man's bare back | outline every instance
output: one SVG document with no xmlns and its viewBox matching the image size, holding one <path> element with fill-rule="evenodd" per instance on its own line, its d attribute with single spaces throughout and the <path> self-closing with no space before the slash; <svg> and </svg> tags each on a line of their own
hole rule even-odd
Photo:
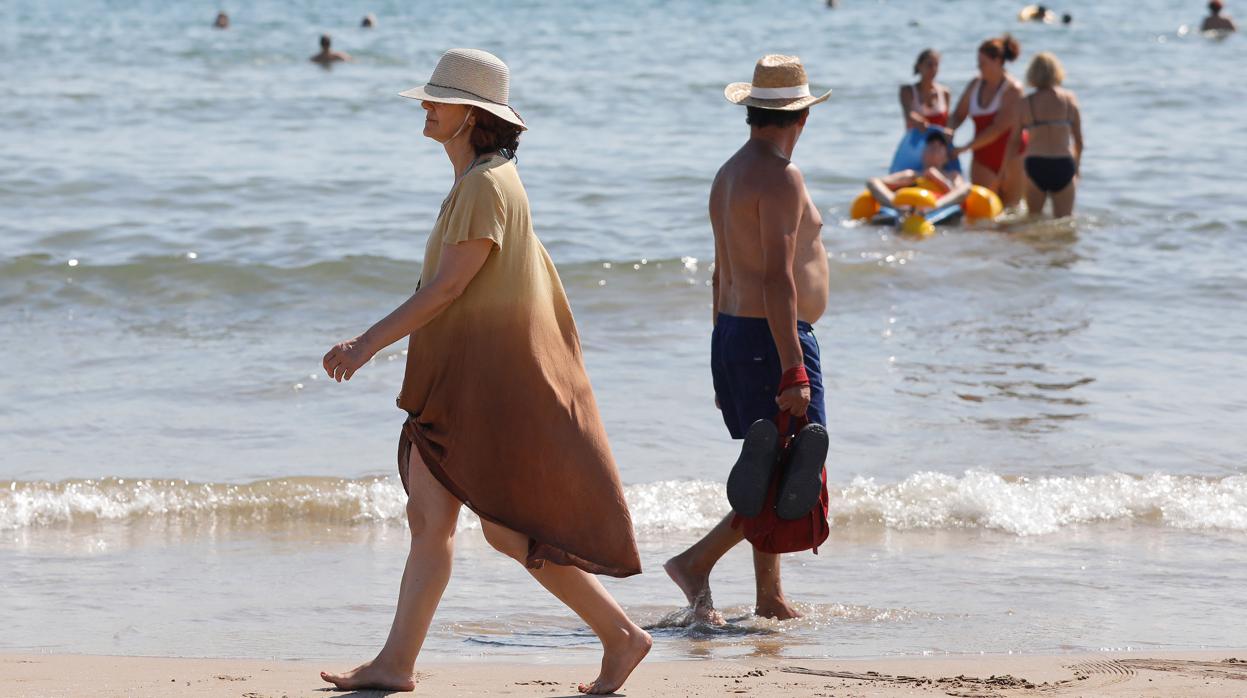
<svg viewBox="0 0 1247 698">
<path fill-rule="evenodd" d="M 797 298 L 797 318 L 813 324 L 824 314 L 828 299 L 829 270 L 826 251 L 821 238 L 822 217 L 806 190 L 800 171 L 769 142 L 752 138 L 720 168 L 713 184 L 710 197 L 710 217 L 714 235 L 716 256 L 715 311 L 741 317 L 766 318 L 765 297 L 764 235 L 784 235 L 784 230 L 763 230 L 760 211 L 765 202 L 795 201 L 797 230 L 792 272 Z"/>
</svg>

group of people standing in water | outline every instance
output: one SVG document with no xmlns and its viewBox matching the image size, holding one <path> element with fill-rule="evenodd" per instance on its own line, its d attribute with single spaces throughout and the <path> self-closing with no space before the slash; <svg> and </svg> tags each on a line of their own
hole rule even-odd
<svg viewBox="0 0 1247 698">
<path fill-rule="evenodd" d="M 954 105 L 952 90 L 937 81 L 941 56 L 934 48 L 920 52 L 913 69 L 919 81 L 901 86 L 899 96 L 905 129 L 943 129 L 951 162 L 967 151 L 972 155 L 970 182 L 996 191 L 1006 207 L 1016 207 L 1024 197 L 1031 214 L 1038 214 L 1051 198 L 1054 217 L 1072 215 L 1083 147 L 1080 110 L 1075 94 L 1062 86 L 1066 74 L 1058 58 L 1047 51 L 1034 56 L 1025 74 L 1027 87 L 1006 68 L 1021 55 L 1021 47 L 1014 37 L 1007 35 L 983 41 L 977 51 L 978 75 L 968 83 Z M 974 124 L 974 136 L 962 145 L 954 145 L 956 132 L 969 118 Z"/>
</svg>

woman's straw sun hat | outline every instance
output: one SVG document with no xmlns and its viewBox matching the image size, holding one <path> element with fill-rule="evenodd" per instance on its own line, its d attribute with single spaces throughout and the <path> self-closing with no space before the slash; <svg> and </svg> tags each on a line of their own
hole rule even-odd
<svg viewBox="0 0 1247 698">
<path fill-rule="evenodd" d="M 401 96 L 424 101 L 475 106 L 525 130 L 526 126 L 516 110 L 509 105 L 509 70 L 506 64 L 493 54 L 477 49 L 450 49 L 443 54 L 426 84 L 400 92 Z"/>
<path fill-rule="evenodd" d="M 728 85 L 724 91 L 726 99 L 735 104 L 782 111 L 796 111 L 825 101 L 831 96 L 831 89 L 821 96 L 816 97 L 811 94 L 805 69 L 798 57 L 772 54 L 758 60 L 751 83 L 738 82 Z"/>
</svg>

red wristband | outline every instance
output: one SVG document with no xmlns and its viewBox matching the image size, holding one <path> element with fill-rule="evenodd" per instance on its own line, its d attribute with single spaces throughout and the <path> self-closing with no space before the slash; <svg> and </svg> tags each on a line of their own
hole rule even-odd
<svg viewBox="0 0 1247 698">
<path fill-rule="evenodd" d="M 784 372 L 779 385 L 778 394 L 781 394 L 790 388 L 798 386 L 810 386 L 810 381 L 806 369 L 803 365 L 799 365 Z"/>
</svg>

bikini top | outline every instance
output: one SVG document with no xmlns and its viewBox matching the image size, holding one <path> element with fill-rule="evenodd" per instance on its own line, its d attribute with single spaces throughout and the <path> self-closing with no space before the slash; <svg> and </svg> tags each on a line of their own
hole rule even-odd
<svg viewBox="0 0 1247 698">
<path fill-rule="evenodd" d="M 1033 93 L 1026 97 L 1027 106 L 1031 116 L 1031 127 L 1046 126 L 1073 126 L 1073 122 L 1070 114 L 1071 106 L 1069 101 L 1065 99 L 1065 118 L 1059 119 L 1039 120 L 1035 118 L 1035 112 L 1033 102 L 1033 98 L 1038 93 Z"/>
<path fill-rule="evenodd" d="M 984 116 L 993 114 L 999 111 L 1001 98 L 1007 81 L 1007 79 L 1002 79 L 991 102 L 985 107 L 980 107 L 980 97 L 983 84 L 983 80 L 981 78 L 977 80 L 977 85 L 972 99 L 970 103 L 969 112 L 971 116 Z"/>
<path fill-rule="evenodd" d="M 945 114 L 949 111 L 943 91 L 937 88 L 935 90 L 936 101 L 934 105 L 929 106 L 923 103 L 920 96 L 920 88 L 918 83 L 911 86 L 912 92 L 912 108 L 923 116 L 932 116 Z"/>
</svg>

